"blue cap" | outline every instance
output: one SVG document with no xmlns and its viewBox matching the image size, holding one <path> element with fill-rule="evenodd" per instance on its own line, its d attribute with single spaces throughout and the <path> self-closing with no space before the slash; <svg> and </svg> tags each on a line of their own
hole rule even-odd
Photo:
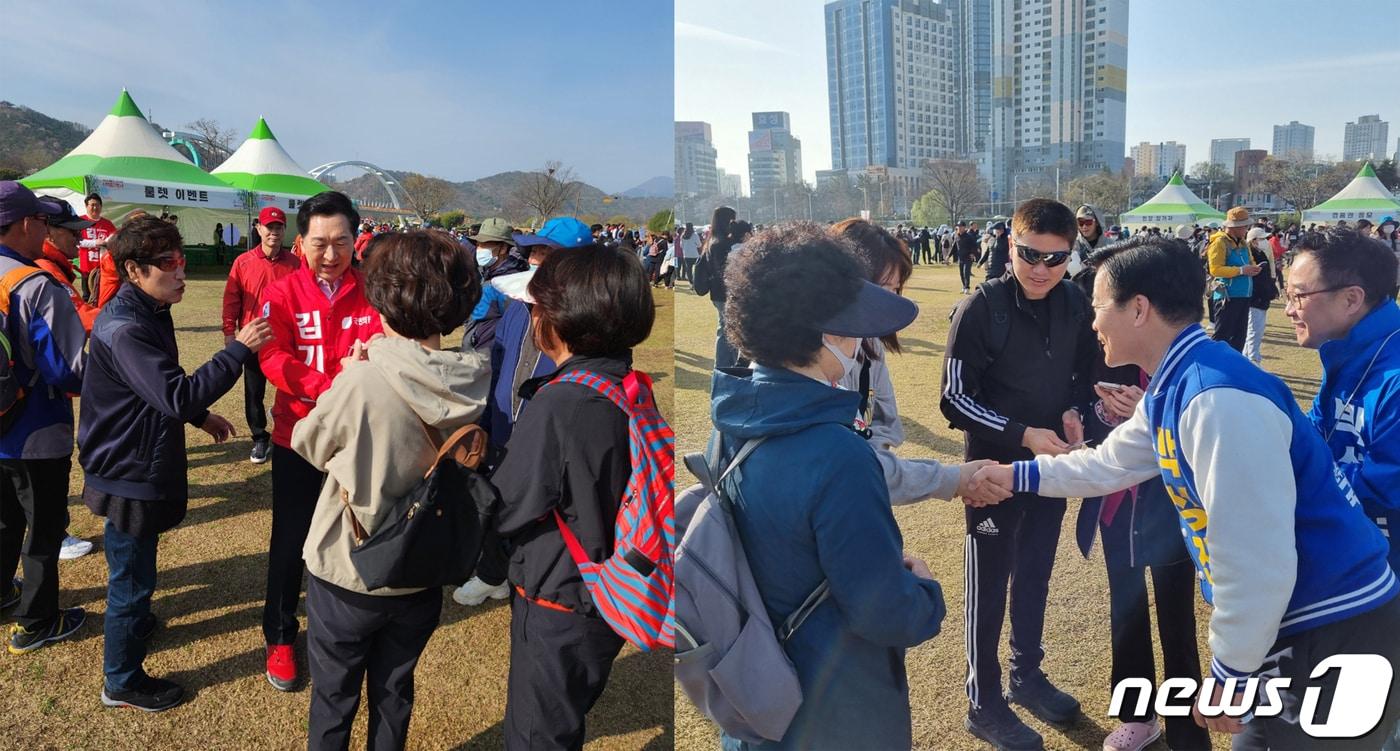
<svg viewBox="0 0 1400 751">
<path fill-rule="evenodd" d="M 557 217 L 547 221 L 535 235 L 561 248 L 570 248 L 586 246 L 595 243 L 590 227 L 574 217 Z"/>
<path fill-rule="evenodd" d="M 1395 218 L 1391 216 L 1385 216 L 1380 219 L 1377 226 L 1381 226 L 1387 224 L 1395 224 L 1397 223 Z"/>
<path fill-rule="evenodd" d="M 548 246 L 556 248 L 561 247 L 559 243 L 551 239 L 534 234 L 528 234 L 514 233 L 512 237 L 517 248 L 522 248 L 534 246 Z"/>
</svg>

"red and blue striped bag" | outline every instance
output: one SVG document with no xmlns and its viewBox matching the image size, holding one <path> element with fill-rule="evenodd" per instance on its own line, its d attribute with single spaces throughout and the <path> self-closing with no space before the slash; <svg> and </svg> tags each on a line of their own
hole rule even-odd
<svg viewBox="0 0 1400 751">
<path fill-rule="evenodd" d="M 656 647 L 675 648 L 674 592 L 674 439 L 672 430 L 656 409 L 650 376 L 634 370 L 624 378 L 621 389 L 603 377 L 587 371 L 573 371 L 557 377 L 551 383 L 578 383 L 603 394 L 627 414 L 632 471 L 616 517 L 613 552 L 606 560 L 593 563 L 556 508 L 554 514 L 565 543 L 582 576 L 586 588 L 600 614 L 614 631 L 644 652 Z"/>
</svg>

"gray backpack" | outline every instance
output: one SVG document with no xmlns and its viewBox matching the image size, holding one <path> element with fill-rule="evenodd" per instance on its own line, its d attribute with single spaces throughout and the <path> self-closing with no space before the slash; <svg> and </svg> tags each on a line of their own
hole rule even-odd
<svg viewBox="0 0 1400 751">
<path fill-rule="evenodd" d="M 830 593 L 826 580 L 775 630 L 758 590 L 734 520 L 735 506 L 730 499 L 735 482 L 734 471 L 765 439 L 747 440 L 726 467 L 719 469 L 719 435 L 712 438 L 708 458 L 697 453 L 685 457 L 686 466 L 702 481 L 676 497 L 675 514 L 679 544 L 675 551 L 675 609 L 676 627 L 675 678 L 691 701 L 729 736 L 750 743 L 781 740 L 804 699 L 796 671 L 782 646 Z"/>
</svg>

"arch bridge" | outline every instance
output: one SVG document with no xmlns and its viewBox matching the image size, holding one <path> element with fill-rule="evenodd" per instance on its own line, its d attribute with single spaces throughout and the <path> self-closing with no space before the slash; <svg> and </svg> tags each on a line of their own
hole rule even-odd
<svg viewBox="0 0 1400 751">
<path fill-rule="evenodd" d="M 375 177 L 384 188 L 389 197 L 392 207 L 399 210 L 409 210 L 411 205 L 408 199 L 408 194 L 401 184 L 387 171 L 371 163 L 354 160 L 328 162 L 313 168 L 310 172 L 311 177 L 318 180 L 325 174 L 343 167 L 354 167 Z"/>
</svg>

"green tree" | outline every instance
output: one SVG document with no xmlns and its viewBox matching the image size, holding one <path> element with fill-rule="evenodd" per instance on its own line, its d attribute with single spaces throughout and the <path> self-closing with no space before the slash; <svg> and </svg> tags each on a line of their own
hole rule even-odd
<svg viewBox="0 0 1400 751">
<path fill-rule="evenodd" d="M 918 198 L 914 203 L 911 210 L 911 221 L 916 226 L 932 227 L 951 223 L 942 197 L 937 190 L 930 190 Z"/>
<path fill-rule="evenodd" d="M 455 228 L 466 223 L 467 217 L 465 211 L 453 209 L 449 211 L 443 212 L 436 217 L 437 224 L 443 228 L 450 229 Z"/>
<path fill-rule="evenodd" d="M 1392 159 L 1388 159 L 1373 165 L 1378 179 L 1389 189 L 1393 192 L 1400 186 L 1400 176 L 1397 176 L 1397 163 Z"/>
<path fill-rule="evenodd" d="M 646 229 L 650 232 L 660 234 L 670 232 L 674 227 L 674 210 L 667 210 L 657 211 L 647 222 Z"/>
</svg>

